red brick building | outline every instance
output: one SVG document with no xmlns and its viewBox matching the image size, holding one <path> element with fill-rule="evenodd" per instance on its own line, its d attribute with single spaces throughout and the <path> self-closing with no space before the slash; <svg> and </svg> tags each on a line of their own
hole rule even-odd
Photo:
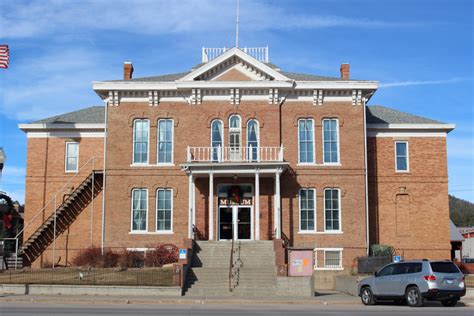
<svg viewBox="0 0 474 316">
<path fill-rule="evenodd" d="M 23 255 L 34 265 L 49 262 L 68 265 L 77 251 L 92 245 L 141 251 L 161 243 L 181 244 L 185 238 L 207 240 L 287 240 L 290 246 L 315 249 L 315 270 L 351 271 L 357 256 L 366 255 L 370 244 L 388 244 L 406 258 L 450 258 L 446 136 L 455 126 L 380 106 L 366 106 L 379 84 L 375 81 L 350 79 L 349 64 L 342 64 L 338 78 L 287 72 L 268 62 L 268 52 L 264 49 L 233 49 L 226 50 L 203 49 L 203 62 L 184 73 L 132 79 L 133 66 L 125 62 L 123 80 L 93 82 L 93 89 L 107 105 L 87 108 L 19 126 L 28 136 L 25 221 L 26 225 Z M 45 233 L 55 223 L 57 239 Z"/>
</svg>

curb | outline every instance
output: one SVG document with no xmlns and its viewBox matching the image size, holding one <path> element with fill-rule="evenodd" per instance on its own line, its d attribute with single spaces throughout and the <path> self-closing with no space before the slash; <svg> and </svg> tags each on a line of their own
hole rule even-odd
<svg viewBox="0 0 474 316">
<path fill-rule="evenodd" d="M 335 301 L 303 300 L 286 301 L 270 300 L 226 299 L 205 299 L 159 299 L 155 300 L 131 299 L 108 299 L 105 296 L 103 300 L 98 300 L 95 298 L 82 297 L 77 299 L 52 296 L 40 296 L 30 297 L 26 296 L 16 297 L 8 296 L 6 297 L 0 297 L 0 302 L 12 302 L 35 303 L 52 303 L 61 304 L 65 303 L 86 304 L 96 304 L 100 305 L 115 304 L 138 304 L 161 305 L 224 305 L 228 304 L 241 305 L 320 305 L 348 305 L 359 304 L 359 302 L 351 301 Z"/>
</svg>

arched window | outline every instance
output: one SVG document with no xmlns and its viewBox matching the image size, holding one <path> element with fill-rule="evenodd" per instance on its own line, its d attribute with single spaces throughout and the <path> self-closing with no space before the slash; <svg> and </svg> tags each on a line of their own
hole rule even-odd
<svg viewBox="0 0 474 316">
<path fill-rule="evenodd" d="M 223 126 L 222 121 L 218 120 L 214 120 L 211 125 L 211 137 L 212 157 L 212 161 L 220 161 L 222 157 L 223 141 Z"/>
<path fill-rule="evenodd" d="M 242 160 L 241 153 L 241 121 L 240 116 L 236 115 L 232 115 L 229 119 L 229 159 L 232 161 L 237 161 Z"/>
<path fill-rule="evenodd" d="M 257 120 L 253 119 L 248 121 L 247 126 L 247 144 L 248 160 L 253 161 L 258 161 L 259 159 L 259 124 Z"/>
</svg>

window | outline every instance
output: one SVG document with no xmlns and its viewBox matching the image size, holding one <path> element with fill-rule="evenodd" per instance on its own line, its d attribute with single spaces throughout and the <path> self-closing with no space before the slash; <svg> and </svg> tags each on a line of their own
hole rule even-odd
<svg viewBox="0 0 474 316">
<path fill-rule="evenodd" d="M 408 142 L 395 142 L 396 160 L 396 170 L 397 172 L 401 172 L 408 171 L 409 170 L 408 151 Z"/>
<path fill-rule="evenodd" d="M 258 161 L 259 159 L 259 125 L 257 120 L 253 119 L 248 121 L 247 128 L 247 134 L 248 160 L 251 161 Z"/>
<path fill-rule="evenodd" d="M 222 122 L 219 120 L 214 120 L 211 125 L 211 137 L 212 157 L 212 161 L 218 161 L 222 160 L 222 154 L 221 150 L 223 149 L 223 131 Z"/>
<path fill-rule="evenodd" d="M 133 132 L 133 164 L 148 164 L 148 155 L 149 145 L 148 147 L 149 139 L 149 121 L 145 119 L 139 119 L 134 121 Z"/>
<path fill-rule="evenodd" d="M 339 163 L 339 146 L 338 123 L 338 119 L 323 119 L 323 159 L 324 163 Z"/>
<path fill-rule="evenodd" d="M 158 154 L 157 163 L 172 163 L 173 147 L 173 120 L 169 119 L 163 119 L 158 121 Z"/>
<path fill-rule="evenodd" d="M 393 275 L 395 271 L 396 267 L 396 264 L 392 264 L 383 268 L 377 273 L 377 277 Z"/>
<path fill-rule="evenodd" d="M 240 116 L 236 115 L 232 115 L 229 119 L 229 141 L 230 153 L 229 151 L 231 161 L 241 160 L 240 150 L 241 148 L 240 142 L 241 140 L 241 123 Z"/>
<path fill-rule="evenodd" d="M 405 274 L 418 273 L 422 271 L 422 264 L 420 263 L 398 263 L 395 271 L 393 274 L 399 275 L 400 274 Z"/>
<path fill-rule="evenodd" d="M 300 210 L 300 228 L 299 226 L 300 231 L 315 231 L 315 189 L 300 189 L 299 200 L 300 202 L 299 206 Z"/>
<path fill-rule="evenodd" d="M 454 263 L 450 262 L 430 262 L 431 268 L 434 273 L 458 273 L 460 272 L 458 268 Z"/>
<path fill-rule="evenodd" d="M 147 189 L 133 189 L 132 192 L 132 231 L 147 231 L 147 224 L 148 202 L 148 193 Z"/>
<path fill-rule="evenodd" d="M 157 219 L 156 230 L 160 232 L 172 232 L 172 189 L 157 189 Z"/>
<path fill-rule="evenodd" d="M 343 248 L 314 248 L 314 255 L 315 259 L 314 264 L 314 270 L 343 270 L 342 261 L 342 256 Z M 321 257 L 322 259 L 317 260 Z"/>
<path fill-rule="evenodd" d="M 325 268 L 341 268 L 342 266 L 341 258 L 342 256 L 342 251 L 338 250 L 326 250 L 324 253 L 324 264 Z"/>
<path fill-rule="evenodd" d="M 341 227 L 340 222 L 340 189 L 325 189 L 324 194 L 325 201 L 324 205 L 325 209 L 325 231 L 340 231 Z"/>
<path fill-rule="evenodd" d="M 78 170 L 79 149 L 79 143 L 75 142 L 67 142 L 66 144 L 65 171 L 68 172 L 77 172 Z"/>
<path fill-rule="evenodd" d="M 298 122 L 299 147 L 299 163 L 314 163 L 314 132 L 313 128 L 314 124 L 312 119 L 300 119 Z"/>
</svg>

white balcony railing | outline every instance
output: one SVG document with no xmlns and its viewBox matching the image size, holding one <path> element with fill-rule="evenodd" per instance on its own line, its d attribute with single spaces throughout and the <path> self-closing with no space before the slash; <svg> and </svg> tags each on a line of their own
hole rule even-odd
<svg viewBox="0 0 474 316">
<path fill-rule="evenodd" d="M 268 46 L 264 47 L 238 47 L 247 54 L 253 57 L 261 62 L 268 63 L 269 61 Z M 204 63 L 212 60 L 216 58 L 230 49 L 225 47 L 221 48 L 212 48 L 202 47 L 202 62 Z"/>
<path fill-rule="evenodd" d="M 283 146 L 278 147 L 187 147 L 187 162 L 214 162 L 218 163 L 227 162 L 283 162 Z"/>
</svg>

